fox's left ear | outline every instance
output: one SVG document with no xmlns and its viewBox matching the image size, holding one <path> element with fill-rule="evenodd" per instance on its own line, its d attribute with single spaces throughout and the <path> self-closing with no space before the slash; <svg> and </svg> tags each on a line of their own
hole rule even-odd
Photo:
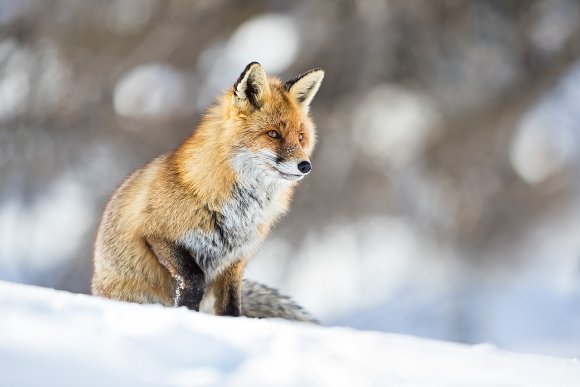
<svg viewBox="0 0 580 387">
<path fill-rule="evenodd" d="M 242 108 L 246 108 L 252 106 L 257 109 L 261 108 L 266 100 L 270 95 L 270 89 L 265 71 L 261 65 L 257 62 L 252 62 L 246 66 L 234 86 L 234 96 L 235 104 Z"/>
<path fill-rule="evenodd" d="M 316 94 L 324 77 L 324 71 L 320 69 L 313 69 L 309 71 L 299 75 L 285 83 L 284 87 L 289 94 L 294 97 L 297 102 L 308 112 L 310 104 Z"/>
</svg>

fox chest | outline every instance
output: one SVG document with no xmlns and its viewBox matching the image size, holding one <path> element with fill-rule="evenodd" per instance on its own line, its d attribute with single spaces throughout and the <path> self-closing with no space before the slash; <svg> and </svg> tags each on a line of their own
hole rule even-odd
<svg viewBox="0 0 580 387">
<path fill-rule="evenodd" d="M 235 186 L 231 200 L 226 203 L 220 211 L 211 213 L 212 227 L 209 231 L 191 230 L 185 234 L 180 243 L 189 250 L 192 256 L 205 273 L 210 277 L 236 261 L 253 253 L 263 238 L 259 231 L 260 227 L 268 223 L 282 211 L 277 205 L 277 190 L 254 189 L 247 187 Z"/>
</svg>

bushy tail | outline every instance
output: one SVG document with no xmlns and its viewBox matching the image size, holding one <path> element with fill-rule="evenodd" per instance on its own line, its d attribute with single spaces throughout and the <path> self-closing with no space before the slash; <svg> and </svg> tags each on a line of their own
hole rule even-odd
<svg viewBox="0 0 580 387">
<path fill-rule="evenodd" d="M 242 312 L 244 316 L 254 318 L 276 318 L 317 324 L 318 322 L 308 313 L 287 296 L 280 294 L 277 290 L 256 282 L 249 280 L 244 280 L 242 291 Z"/>
</svg>

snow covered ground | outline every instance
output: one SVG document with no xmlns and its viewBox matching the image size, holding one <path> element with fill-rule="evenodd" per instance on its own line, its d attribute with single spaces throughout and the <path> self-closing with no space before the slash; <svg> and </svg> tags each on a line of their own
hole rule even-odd
<svg viewBox="0 0 580 387">
<path fill-rule="evenodd" d="M 0 281 L 0 386 L 240 386 L 484 386 L 488 387 L 529 386 L 580 386 L 580 364 L 578 360 L 546 357 L 506 352 L 487 345 L 469 346 L 383 333 L 358 331 L 354 329 L 322 327 L 279 321 L 224 318 L 200 314 L 183 309 L 173 309 L 152 305 L 135 305 L 48 289 L 15 284 Z"/>
</svg>

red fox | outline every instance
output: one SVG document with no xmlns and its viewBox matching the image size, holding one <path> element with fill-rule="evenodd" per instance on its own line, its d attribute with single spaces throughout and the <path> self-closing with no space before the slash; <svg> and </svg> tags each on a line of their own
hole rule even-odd
<svg viewBox="0 0 580 387">
<path fill-rule="evenodd" d="M 320 86 L 324 73 L 321 69 L 310 70 L 285 83 L 275 78 L 268 78 L 262 66 L 253 61 L 244 70 L 232 88 L 223 94 L 209 110 L 193 134 L 173 152 L 159 157 L 127 178 L 107 204 L 98 231 L 94 249 L 94 272 L 92 280 L 92 294 L 133 302 L 182 306 L 219 315 L 259 317 L 260 310 L 242 310 L 243 306 L 257 306 L 256 302 L 241 297 L 260 294 L 260 286 L 250 282 L 243 284 L 242 277 L 246 264 L 277 219 L 286 211 L 297 182 L 311 171 L 310 157 L 315 143 L 314 125 L 309 116 L 309 106 Z M 281 296 L 266 287 L 261 288 L 271 296 L 268 301 L 278 301 Z"/>
</svg>

